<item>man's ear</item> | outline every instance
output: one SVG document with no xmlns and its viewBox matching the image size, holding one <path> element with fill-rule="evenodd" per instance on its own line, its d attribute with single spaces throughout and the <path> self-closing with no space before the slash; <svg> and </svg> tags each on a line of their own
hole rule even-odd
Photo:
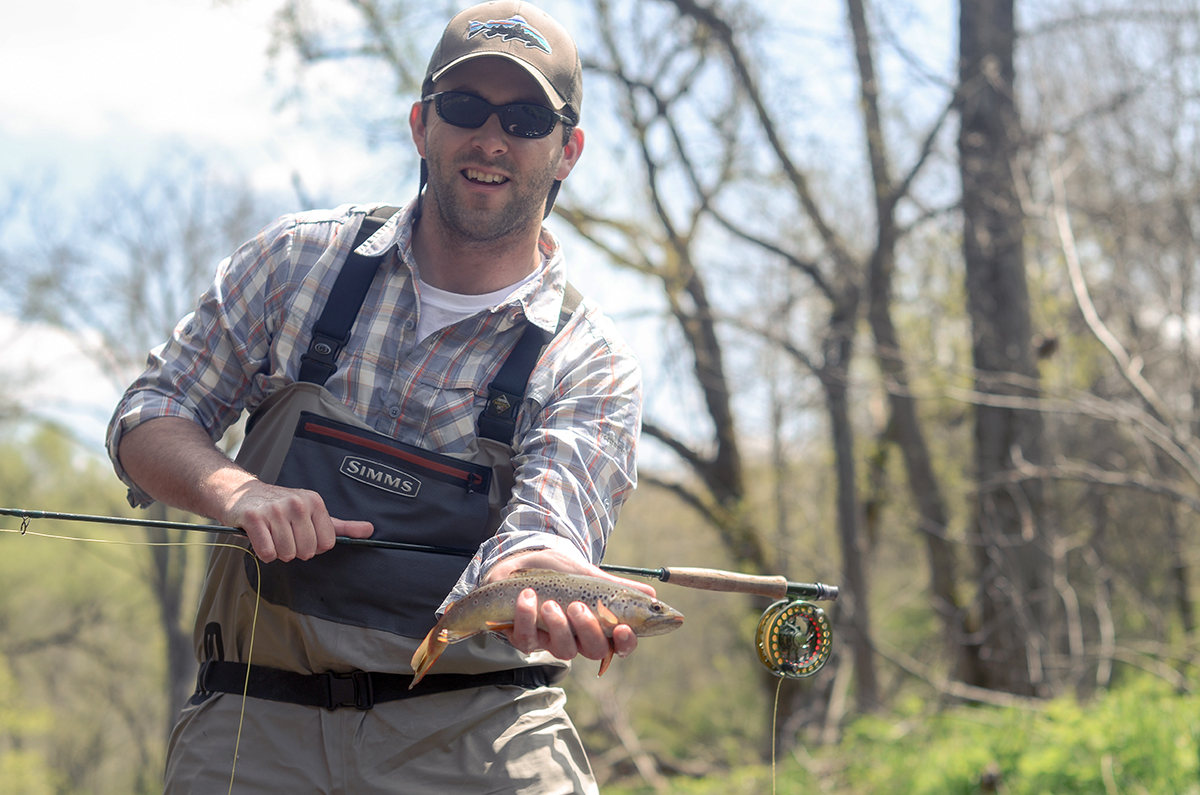
<svg viewBox="0 0 1200 795">
<path fill-rule="evenodd" d="M 582 153 L 584 146 L 584 135 L 580 127 L 575 127 L 563 149 L 563 158 L 555 178 L 560 181 L 566 178 L 574 167 Z"/>
<path fill-rule="evenodd" d="M 423 159 L 425 156 L 425 143 L 426 127 L 424 119 L 425 107 L 425 103 L 417 102 L 412 105 L 409 119 L 411 134 L 418 153 Z"/>
</svg>

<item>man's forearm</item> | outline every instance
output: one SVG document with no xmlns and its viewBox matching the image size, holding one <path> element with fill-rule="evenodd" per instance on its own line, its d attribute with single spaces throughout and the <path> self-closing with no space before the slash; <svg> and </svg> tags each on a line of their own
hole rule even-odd
<svg viewBox="0 0 1200 795">
<path fill-rule="evenodd" d="M 204 429 L 189 419 L 177 417 L 162 417 L 145 422 L 125 434 L 120 441 L 119 456 L 121 465 L 137 485 L 154 499 L 199 515 L 222 521 L 231 495 L 256 478 L 232 461 L 216 447 Z"/>
</svg>

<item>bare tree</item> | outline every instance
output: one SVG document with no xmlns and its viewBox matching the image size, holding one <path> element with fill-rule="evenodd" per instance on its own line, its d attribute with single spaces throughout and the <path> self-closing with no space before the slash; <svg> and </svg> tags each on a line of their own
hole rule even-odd
<svg viewBox="0 0 1200 795">
<path fill-rule="evenodd" d="M 960 7 L 959 112 L 961 124 L 958 140 L 964 226 L 963 243 L 968 306 L 973 328 L 973 362 L 976 372 L 977 392 L 1022 397 L 1036 397 L 1038 376 L 1032 355 L 1032 334 L 1024 248 L 1024 217 L 1018 189 L 1019 153 L 1023 135 L 1014 92 L 1015 21 L 1013 0 L 962 0 Z M 1032 481 L 995 490 L 980 489 L 975 509 L 976 561 L 980 608 L 974 671 L 967 672 L 968 683 L 1026 695 L 1045 693 L 1048 647 L 1046 606 L 1050 585 L 1049 563 L 1040 484 Z M 1017 460 L 1041 462 L 1042 420 L 1037 411 L 984 404 L 975 407 L 975 456 L 978 481 L 985 482 L 1014 467 Z"/>
<path fill-rule="evenodd" d="M 201 159 L 186 156 L 162 163 L 141 185 L 124 178 L 113 178 L 81 207 L 30 215 L 37 225 L 32 249 L 8 254 L 15 266 L 5 274 L 20 297 L 23 316 L 82 332 L 100 340 L 90 352 L 121 389 L 137 374 L 148 351 L 168 338 L 176 323 L 194 307 L 195 301 L 213 275 L 218 262 L 266 222 L 257 200 L 243 184 L 219 176 Z M 191 547 L 183 544 L 182 532 L 147 528 L 144 534 L 151 545 L 146 575 L 158 599 L 160 624 L 166 639 L 170 722 L 193 690 L 196 665 L 191 636 L 191 609 L 184 602 Z M 152 519 L 168 518 L 169 509 L 157 503 L 149 509 Z"/>
<path fill-rule="evenodd" d="M 1133 636 L 1173 644 L 1195 632 L 1188 548 L 1195 542 L 1197 481 L 1196 400 L 1197 347 L 1195 342 L 1197 239 L 1196 76 L 1200 10 L 1192 0 L 1156 0 L 1146 3 L 1067 1 L 1029 13 L 1019 51 L 1024 75 L 1023 106 L 1029 110 L 1029 182 L 1024 199 L 1035 223 L 1027 225 L 1042 280 L 1073 298 L 1064 311 L 1044 313 L 1034 349 L 1056 376 L 1054 393 L 1070 395 L 1075 411 L 1052 411 L 1045 415 L 1054 457 L 1021 470 L 1053 479 L 1062 524 L 1084 538 L 1086 523 L 1074 521 L 1062 497 L 1078 493 L 1078 480 L 1104 496 L 1082 546 L 1072 541 L 1065 572 L 1080 596 L 1093 592 L 1094 623 L 1081 625 L 1083 640 L 1100 651 L 1095 681 L 1109 681 L 1113 650 Z M 1086 348 L 1095 354 L 1083 380 L 1071 377 Z M 1063 621 L 1073 669 L 1078 667 L 1070 620 Z M 1138 526 L 1137 538 L 1119 530 L 1122 520 Z M 1072 595 L 1056 585 L 1061 596 L 1069 617 Z M 1125 593 L 1131 607 L 1112 601 L 1113 592 Z"/>
<path fill-rule="evenodd" d="M 956 660 L 959 677 L 966 668 L 964 630 L 965 612 L 958 596 L 958 566 L 954 545 L 948 538 L 949 512 L 911 389 L 911 377 L 893 315 L 893 284 L 899 239 L 904 234 L 897 217 L 897 206 L 909 196 L 912 186 L 932 152 L 951 108 L 950 102 L 929 129 L 915 161 L 901 179 L 895 179 L 880 106 L 882 84 L 875 65 L 874 44 L 864 0 L 846 0 L 859 77 L 861 112 L 873 185 L 877 231 L 875 245 L 867 263 L 868 318 L 874 338 L 876 359 L 884 377 L 895 441 L 905 461 L 910 490 L 920 518 L 919 530 L 925 541 L 930 573 L 932 607 L 942 620 L 944 641 L 951 659 Z"/>
</svg>

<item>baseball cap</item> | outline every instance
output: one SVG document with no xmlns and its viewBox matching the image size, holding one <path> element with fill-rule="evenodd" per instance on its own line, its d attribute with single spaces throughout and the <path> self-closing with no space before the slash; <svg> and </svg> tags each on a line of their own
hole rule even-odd
<svg viewBox="0 0 1200 795">
<path fill-rule="evenodd" d="M 450 21 L 433 53 L 426 72 L 422 92 L 425 96 L 433 91 L 433 83 L 455 66 L 478 57 L 504 57 L 521 66 L 537 81 L 554 109 L 579 119 L 582 96 L 582 67 L 575 42 L 563 27 L 539 7 L 520 0 L 497 0 L 476 5 L 459 13 Z"/>
</svg>

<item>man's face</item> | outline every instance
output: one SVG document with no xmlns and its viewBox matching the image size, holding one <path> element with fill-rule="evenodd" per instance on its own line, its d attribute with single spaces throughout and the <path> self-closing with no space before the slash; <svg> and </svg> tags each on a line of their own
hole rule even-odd
<svg viewBox="0 0 1200 795">
<path fill-rule="evenodd" d="M 429 179 L 424 207 L 426 214 L 435 213 L 445 231 L 465 242 L 488 242 L 541 226 L 547 196 L 554 181 L 569 174 L 582 146 L 582 136 L 575 133 L 564 148 L 561 128 L 557 126 L 549 135 L 538 139 L 517 138 L 504 132 L 496 115 L 492 114 L 480 129 L 454 127 L 439 117 L 431 103 L 422 120 L 415 107 L 411 119 L 415 144 L 428 163 Z M 519 101 L 546 105 L 545 97 L 532 77 L 522 68 L 502 58 L 478 58 L 454 68 L 435 85 L 434 91 L 458 91 L 473 94 L 497 106 Z"/>
</svg>

